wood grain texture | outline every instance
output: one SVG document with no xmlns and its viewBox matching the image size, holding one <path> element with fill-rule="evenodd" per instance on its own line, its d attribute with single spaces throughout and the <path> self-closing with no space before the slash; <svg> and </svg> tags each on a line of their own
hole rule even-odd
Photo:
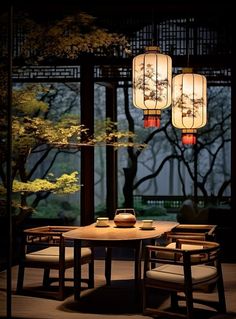
<svg viewBox="0 0 236 319">
<path fill-rule="evenodd" d="M 145 230 L 141 229 L 142 221 L 137 221 L 135 225 L 132 227 L 127 228 L 117 227 L 112 220 L 109 223 L 109 227 L 96 227 L 96 223 L 87 226 L 79 227 L 78 228 L 65 233 L 62 235 L 66 238 L 73 239 L 103 241 L 117 241 L 140 240 L 144 239 L 157 238 L 166 232 L 170 231 L 173 228 L 179 224 L 177 222 L 165 221 L 155 221 L 153 224 L 154 228 L 151 230 Z"/>
</svg>

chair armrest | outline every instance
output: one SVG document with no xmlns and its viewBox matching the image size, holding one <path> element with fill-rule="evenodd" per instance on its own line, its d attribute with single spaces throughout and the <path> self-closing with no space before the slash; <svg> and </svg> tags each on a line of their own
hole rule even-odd
<svg viewBox="0 0 236 319">
<path fill-rule="evenodd" d="M 171 242 L 171 241 L 175 241 L 180 238 L 192 239 L 201 240 L 214 240 L 215 234 L 216 229 L 217 225 L 211 225 L 191 224 L 180 224 L 166 234 L 166 238 Z"/>
<path fill-rule="evenodd" d="M 32 234 L 33 235 L 54 235 L 59 236 L 65 232 L 78 228 L 75 226 L 43 226 L 41 227 L 36 227 L 24 230 L 24 233 L 28 235 Z"/>
<path fill-rule="evenodd" d="M 213 247 L 219 246 L 219 244 L 215 242 L 210 241 L 206 241 L 187 239 L 185 239 L 181 238 L 176 241 L 181 245 L 185 244 L 199 246 L 208 248 Z"/>
<path fill-rule="evenodd" d="M 41 248 L 47 246 L 64 246 L 69 245 L 70 240 L 65 239 L 62 235 L 64 233 L 70 230 L 76 229 L 78 227 L 74 226 L 44 226 L 40 227 L 36 227 L 24 230 L 24 243 L 29 249 L 29 246 L 34 246 L 34 249 L 39 248 L 41 245 Z"/>
<path fill-rule="evenodd" d="M 182 239 L 179 239 L 177 244 L 179 245 L 176 248 L 172 248 L 160 246 L 147 245 L 145 247 L 144 272 L 148 269 L 156 267 L 157 264 L 172 264 L 184 266 L 187 263 L 192 265 L 203 264 L 209 263 L 215 260 L 220 250 L 220 246 L 217 242 L 202 241 Z M 195 247 L 194 249 L 184 249 L 180 248 L 185 244 L 190 245 L 194 245 Z M 199 246 L 199 250 L 197 247 L 195 246 Z M 171 253 L 171 258 L 169 257 Z"/>
</svg>

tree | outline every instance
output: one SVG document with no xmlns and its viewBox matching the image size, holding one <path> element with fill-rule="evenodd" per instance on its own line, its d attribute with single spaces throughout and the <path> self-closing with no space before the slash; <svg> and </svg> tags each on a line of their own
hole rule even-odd
<svg viewBox="0 0 236 319">
<path fill-rule="evenodd" d="M 46 97 L 50 100 L 49 95 L 51 91 L 42 87 L 33 85 L 14 91 L 13 96 L 13 103 L 14 115 L 12 124 L 13 136 L 13 151 L 12 168 L 13 190 L 17 195 L 13 197 L 19 197 L 19 201 L 14 201 L 14 207 L 19 209 L 18 220 L 22 220 L 31 213 L 41 200 L 46 198 L 52 193 L 59 193 L 74 192 L 79 190 L 78 177 L 78 172 L 73 172 L 56 177 L 49 173 L 60 153 L 76 153 L 82 146 L 91 147 L 102 144 L 108 144 L 114 147 L 125 147 L 131 144 L 124 140 L 133 133 L 117 131 L 116 124 L 108 121 L 100 125 L 98 134 L 91 136 L 86 128 L 79 124 L 79 117 L 68 117 L 50 119 L 50 109 L 49 104 L 44 102 Z M 57 59 L 75 60 L 84 54 L 92 54 L 103 51 L 104 53 L 113 55 L 115 49 L 128 52 L 129 48 L 128 42 L 124 36 L 116 33 L 112 33 L 95 25 L 96 19 L 88 14 L 81 12 L 77 13 L 73 16 L 67 16 L 58 21 L 51 21 L 50 25 L 37 23 L 29 18 L 26 12 L 15 12 L 15 37 L 19 26 L 23 37 L 17 51 L 17 56 L 13 56 L 13 61 L 24 64 L 36 64 Z M 4 62 L 7 58 L 7 48 L 3 44 L 1 60 L 4 63 L 0 66 L 1 82 L 0 94 L 1 108 L 1 165 L 0 169 L 1 185 L 0 190 L 3 195 L 6 190 L 6 142 L 7 90 L 7 68 Z M 2 16 L 0 28 L 3 34 L 7 34 L 7 14 Z M 41 178 L 37 177 L 39 168 L 51 155 L 51 158 L 48 165 L 42 174 Z M 29 165 L 30 158 L 37 153 L 37 158 L 33 166 Z M 83 145 L 81 141 L 81 135 L 83 135 Z M 31 198 L 30 206 L 27 200 Z M 4 215 L 4 208 L 0 212 Z M 18 45 L 20 39 L 16 38 Z"/>
<path fill-rule="evenodd" d="M 229 167 L 229 161 L 225 153 L 229 153 L 231 140 L 230 135 L 230 120 L 231 116 L 230 103 L 230 93 L 227 88 L 213 87 L 208 89 L 208 124 L 198 132 L 198 142 L 195 148 L 181 145 L 180 132 L 171 125 L 170 119 L 171 115 L 168 109 L 162 115 L 162 125 L 159 129 L 145 130 L 139 126 L 140 118 L 130 105 L 133 103 L 129 100 L 128 88 L 124 88 L 124 110 L 127 120 L 129 130 L 135 132 L 137 136 L 142 137 L 143 142 L 149 146 L 148 148 L 135 150 L 131 148 L 123 151 L 127 153 L 126 161 L 127 165 L 124 169 L 124 185 L 123 189 L 124 199 L 124 205 L 131 208 L 133 204 L 133 193 L 138 191 L 144 195 L 145 183 L 152 181 L 160 176 L 167 164 L 175 162 L 176 171 L 173 182 L 178 179 L 181 189 L 181 193 L 185 196 L 192 194 L 192 190 L 189 186 L 195 183 L 198 190 L 198 194 L 206 198 L 210 198 L 212 194 L 220 199 L 230 184 L 230 172 L 225 168 Z M 217 170 L 218 181 L 213 180 L 215 170 Z M 194 164 L 198 157 L 197 166 L 197 174 L 195 174 Z M 187 180 L 183 173 L 183 167 L 187 174 Z M 163 182 L 167 183 L 168 177 Z"/>
<path fill-rule="evenodd" d="M 69 115 L 61 117 L 60 119 L 50 120 L 50 110 L 49 105 L 45 101 L 47 96 L 51 94 L 50 90 L 46 87 L 38 85 L 26 85 L 14 91 L 13 96 L 13 106 L 14 114 L 12 123 L 13 139 L 12 173 L 15 210 L 19 210 L 18 217 L 18 222 L 20 222 L 33 212 L 40 201 L 46 198 L 52 193 L 60 194 L 71 193 L 79 191 L 80 187 L 78 183 L 78 172 L 67 172 L 58 177 L 51 173 L 55 162 L 61 152 L 71 153 L 78 152 L 81 147 L 92 147 L 100 145 L 110 145 L 114 147 L 126 147 L 135 144 L 130 144 L 126 139 L 134 135 L 130 132 L 116 130 L 116 124 L 109 121 L 101 122 L 97 123 L 94 136 L 90 136 L 88 130 L 82 125 L 78 124 L 79 120 L 78 116 Z M 1 194 L 4 194 L 6 190 L 6 176 L 5 171 L 6 157 L 5 144 L 1 142 L 1 156 L 0 175 L 2 183 L 0 187 Z M 43 162 L 47 164 L 39 179 L 39 169 Z M 6 129 L 5 124 L 6 122 L 3 116 L 0 121 L 1 127 Z M 37 153 L 37 159 L 29 165 L 30 161 Z M 80 141 L 83 134 L 83 143 Z M 6 130 L 2 130 L 3 135 Z M 2 141 L 4 137 L 2 134 Z"/>
<path fill-rule="evenodd" d="M 16 20 L 16 26 L 20 25 L 22 37 L 17 58 L 24 63 L 35 64 L 41 63 L 46 61 L 51 62 L 57 59 L 69 61 L 76 60 L 85 54 L 98 54 L 114 56 L 116 54 L 130 54 L 130 47 L 128 41 L 124 35 L 110 32 L 102 27 L 96 25 L 96 18 L 84 12 L 79 11 L 70 16 L 66 16 L 59 20 L 51 20 L 50 23 L 37 23 L 28 16 L 27 12 L 19 12 L 15 14 Z"/>
</svg>

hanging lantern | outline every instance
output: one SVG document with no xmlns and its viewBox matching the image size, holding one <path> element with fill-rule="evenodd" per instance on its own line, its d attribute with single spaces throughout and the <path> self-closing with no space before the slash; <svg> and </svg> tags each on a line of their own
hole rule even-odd
<svg viewBox="0 0 236 319">
<path fill-rule="evenodd" d="M 182 144 L 196 144 L 197 140 L 197 129 L 202 127 L 206 125 L 207 119 L 207 82 L 205 76 L 197 74 L 192 73 L 192 69 L 184 69 L 182 74 L 177 75 L 173 78 L 172 85 L 172 124 L 177 128 L 182 129 Z"/>
<path fill-rule="evenodd" d="M 159 53 L 159 48 L 155 46 L 151 46 L 145 48 L 145 53 L 137 56 L 133 59 L 132 75 L 133 85 L 133 103 L 135 107 L 143 109 L 144 113 L 144 127 L 159 127 L 160 125 L 161 110 L 171 105 L 171 89 L 172 67 L 172 61 L 169 56 Z"/>
</svg>

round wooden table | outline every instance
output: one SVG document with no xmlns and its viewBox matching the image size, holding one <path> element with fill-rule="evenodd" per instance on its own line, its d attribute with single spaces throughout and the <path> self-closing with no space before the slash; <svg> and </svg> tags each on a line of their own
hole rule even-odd
<svg viewBox="0 0 236 319">
<path fill-rule="evenodd" d="M 83 241 L 89 242 L 94 247 L 102 246 L 107 248 L 107 251 L 105 265 L 105 275 L 107 284 L 110 284 L 111 280 L 111 253 L 112 247 L 133 247 L 135 251 L 134 273 L 135 283 L 139 289 L 140 285 L 141 277 L 141 262 L 143 241 L 149 239 L 154 240 L 178 225 L 178 222 L 166 221 L 154 221 L 152 229 L 144 230 L 141 228 L 142 222 L 138 220 L 133 227 L 117 227 L 113 221 L 109 221 L 109 226 L 105 227 L 97 227 L 96 223 L 86 226 L 77 227 L 76 229 L 69 231 L 63 234 L 65 238 L 74 240 L 74 295 L 76 300 L 79 300 L 81 289 L 81 266 L 80 262 L 81 256 L 81 247 Z"/>
</svg>

